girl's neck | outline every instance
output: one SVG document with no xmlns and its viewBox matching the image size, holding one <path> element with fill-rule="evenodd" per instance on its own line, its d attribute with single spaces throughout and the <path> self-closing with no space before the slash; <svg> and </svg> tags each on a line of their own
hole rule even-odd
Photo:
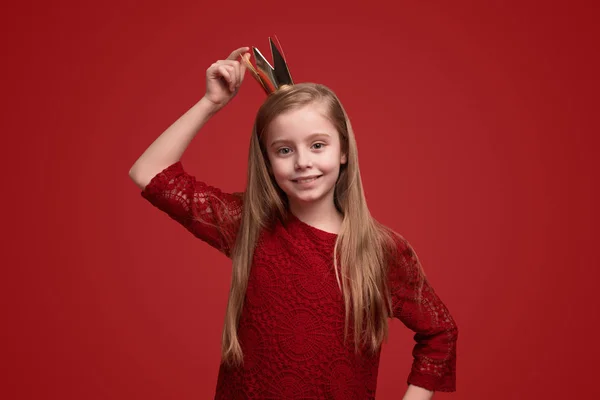
<svg viewBox="0 0 600 400">
<path fill-rule="evenodd" d="M 343 218 L 342 214 L 337 210 L 332 200 L 331 202 L 313 203 L 290 203 L 290 210 L 298 219 L 307 224 L 324 231 L 336 234 L 338 234 L 340 229 Z"/>
</svg>

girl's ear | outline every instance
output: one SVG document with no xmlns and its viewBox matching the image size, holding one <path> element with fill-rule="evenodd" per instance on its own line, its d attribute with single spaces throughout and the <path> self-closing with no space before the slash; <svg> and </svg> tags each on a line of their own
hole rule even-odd
<svg viewBox="0 0 600 400">
<path fill-rule="evenodd" d="M 340 164 L 346 164 L 347 162 L 347 156 L 346 154 L 342 154 L 340 162 Z"/>
</svg>

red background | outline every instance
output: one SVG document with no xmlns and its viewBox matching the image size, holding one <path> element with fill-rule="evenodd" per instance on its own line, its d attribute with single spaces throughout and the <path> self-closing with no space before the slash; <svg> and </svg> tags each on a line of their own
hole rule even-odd
<svg viewBox="0 0 600 400">
<path fill-rule="evenodd" d="M 98 2 L 31 2 L 3 7 L 2 125 L 3 199 L 2 398 L 13 399 L 209 399 L 214 395 L 219 360 L 220 338 L 230 278 L 230 262 L 144 201 L 128 176 L 130 166 L 150 143 L 203 95 L 205 68 L 239 46 L 254 45 L 267 53 L 268 35 L 278 35 L 296 81 L 319 81 L 337 91 L 354 124 L 369 207 L 378 219 L 402 233 L 415 247 L 433 284 L 459 324 L 457 394 L 436 394 L 441 399 L 557 399 L 598 398 L 599 310 L 596 294 L 600 265 L 596 248 L 598 213 L 597 35 L 595 9 L 580 2 L 484 1 L 405 1 L 351 6 L 346 2 L 147 2 L 122 0 Z M 264 96 L 257 83 L 247 78 L 237 97 L 202 130 L 182 159 L 188 172 L 227 191 L 244 189 L 248 140 L 254 116 Z M 411 362 L 412 333 L 396 320 L 383 351 L 378 384 L 378 399 L 401 399 Z"/>
</svg>

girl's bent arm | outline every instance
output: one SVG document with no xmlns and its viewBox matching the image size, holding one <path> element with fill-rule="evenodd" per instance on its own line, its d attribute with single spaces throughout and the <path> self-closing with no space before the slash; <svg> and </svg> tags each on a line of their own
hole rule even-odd
<svg viewBox="0 0 600 400">
<path fill-rule="evenodd" d="M 211 65 L 206 72 L 206 92 L 203 98 L 177 120 L 151 144 L 130 169 L 129 175 L 142 191 L 142 196 L 184 226 L 196 236 L 229 256 L 235 241 L 241 218 L 242 204 L 243 200 L 241 195 L 224 193 L 220 190 L 196 179 L 184 171 L 180 158 L 201 127 L 220 109 L 224 107 L 236 94 L 244 77 L 245 66 L 237 59 L 241 56 L 249 58 L 248 47 L 240 47 L 232 52 L 226 60 L 219 60 Z"/>
<path fill-rule="evenodd" d="M 181 156 L 197 133 L 202 127 L 218 110 L 219 107 L 204 97 L 178 119 L 151 144 L 133 165 L 128 173 L 130 177 L 140 189 L 144 189 L 151 179 L 166 168 L 180 160 Z"/>
<path fill-rule="evenodd" d="M 452 392 L 456 390 L 456 349 L 458 334 L 458 328 L 448 309 L 436 293 L 426 277 L 423 282 L 420 275 L 421 266 L 417 256 L 413 249 L 405 239 L 399 245 L 399 256 L 396 264 L 391 274 L 391 286 L 394 316 L 403 322 L 405 326 L 415 332 L 414 339 L 416 343 L 412 352 L 414 359 L 411 372 L 408 378 L 408 384 L 425 390 L 419 390 L 409 387 L 407 394 L 412 393 L 407 399 L 418 398 L 423 395 L 427 395 L 426 391 L 439 391 Z M 423 283 L 419 296 L 419 282 Z"/>
</svg>

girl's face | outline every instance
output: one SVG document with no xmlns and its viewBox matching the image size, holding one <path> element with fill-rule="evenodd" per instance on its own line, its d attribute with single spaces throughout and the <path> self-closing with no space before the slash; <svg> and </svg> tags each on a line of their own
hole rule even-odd
<svg viewBox="0 0 600 400">
<path fill-rule="evenodd" d="M 340 170 L 341 164 L 346 164 L 346 155 L 341 153 L 340 139 L 339 134 L 334 126 L 326 116 L 325 107 L 321 104 L 315 103 L 291 110 L 276 117 L 270 124 L 266 138 L 266 148 L 271 167 L 271 172 L 280 188 L 287 194 L 290 204 L 295 205 L 325 201 L 333 201 L 334 189 Z"/>
</svg>

